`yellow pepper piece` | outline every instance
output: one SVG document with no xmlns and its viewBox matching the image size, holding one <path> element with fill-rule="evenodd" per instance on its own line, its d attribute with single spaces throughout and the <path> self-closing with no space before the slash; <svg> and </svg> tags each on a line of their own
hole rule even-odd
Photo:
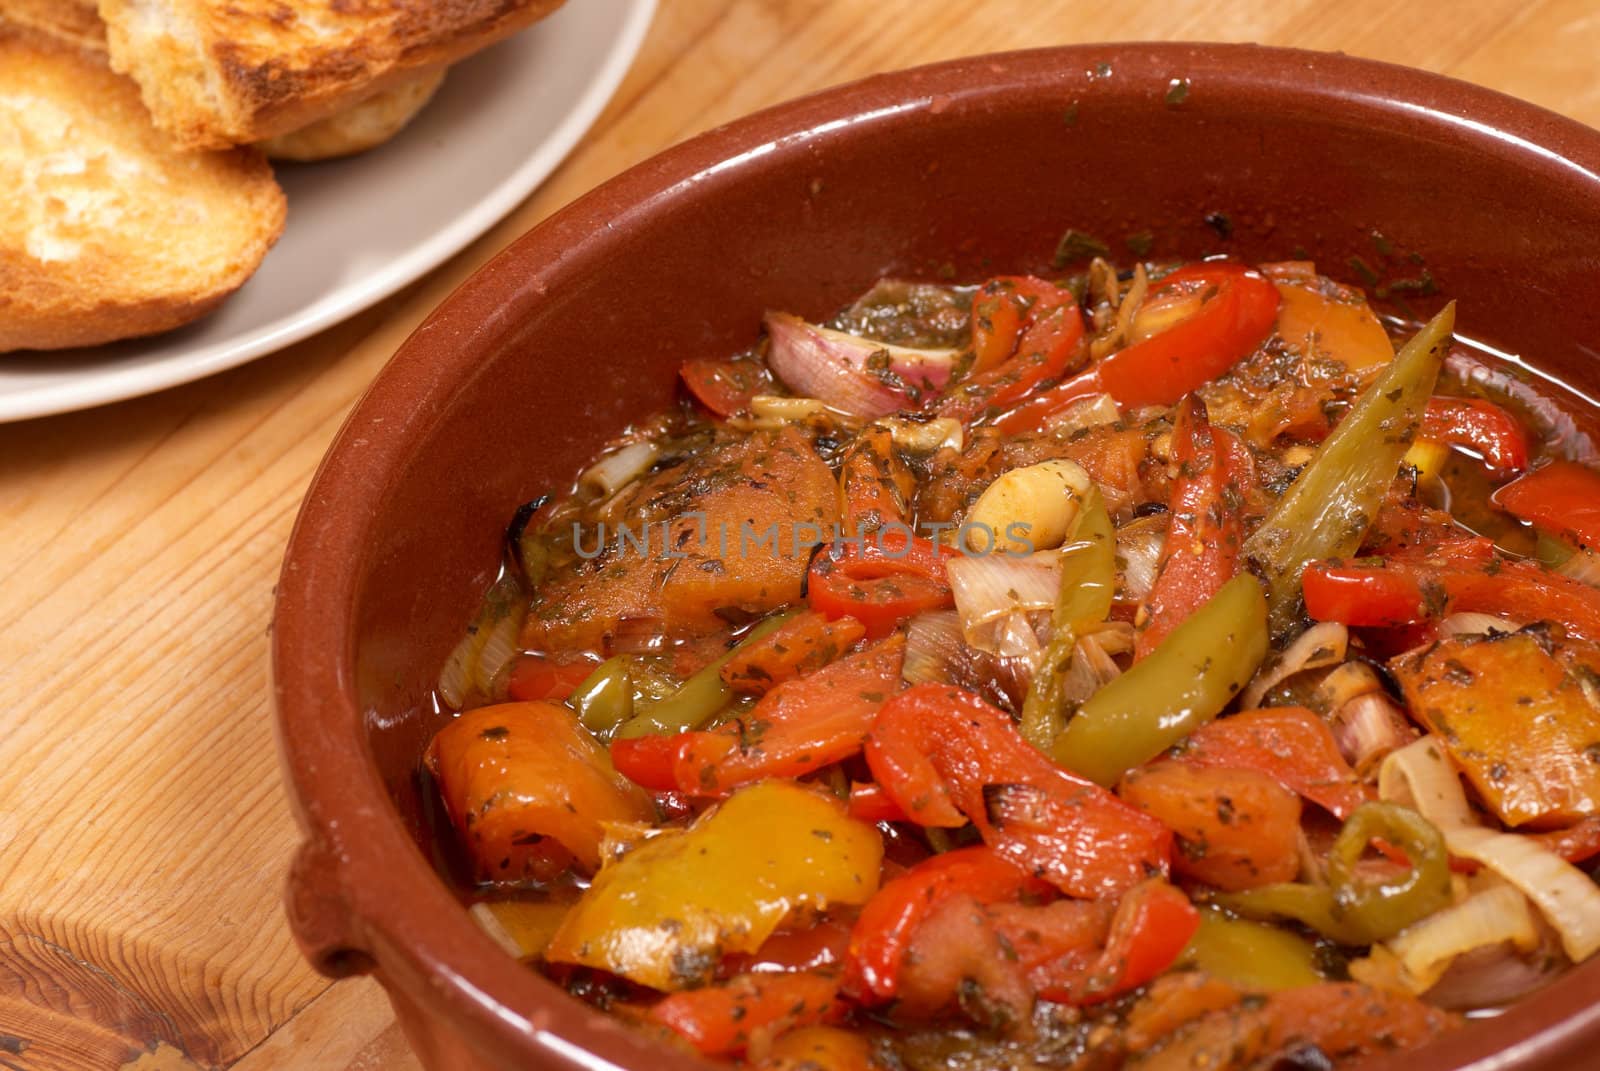
<svg viewBox="0 0 1600 1071">
<path fill-rule="evenodd" d="M 1179 959 L 1180 964 L 1191 965 L 1212 976 L 1231 983 L 1248 992 L 1266 992 L 1317 984 L 1326 980 L 1316 969 L 1316 950 L 1311 943 L 1280 926 L 1229 917 L 1213 909 L 1202 909 L 1199 928 Z"/>
<path fill-rule="evenodd" d="M 1402 464 L 1415 470 L 1417 478 L 1423 486 L 1436 486 L 1442 478 L 1444 469 L 1450 458 L 1451 450 L 1446 444 L 1433 440 L 1419 438 L 1410 445 L 1402 460 Z"/>
<path fill-rule="evenodd" d="M 720 957 L 733 952 L 754 952 L 797 907 L 819 910 L 833 903 L 862 904 L 877 890 L 882 853 L 881 835 L 872 827 L 849 817 L 839 801 L 789 781 L 773 780 L 744 789 L 682 833 L 665 834 L 647 842 L 601 870 L 588 891 L 571 910 L 545 952 L 548 961 L 596 967 L 659 990 L 676 991 L 709 981 Z"/>
</svg>

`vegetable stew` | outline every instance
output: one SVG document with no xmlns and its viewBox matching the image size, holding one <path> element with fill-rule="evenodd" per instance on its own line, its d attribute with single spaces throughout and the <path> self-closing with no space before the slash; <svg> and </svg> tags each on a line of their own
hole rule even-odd
<svg viewBox="0 0 1600 1071">
<path fill-rule="evenodd" d="M 628 431 L 567 488 L 524 506 L 508 528 L 506 566 L 439 678 L 440 703 L 455 712 L 425 754 L 474 915 L 506 949 L 580 998 L 704 1056 L 767 1069 L 1077 1068 L 1081 1071 L 1351 1066 L 1494 1012 L 1600 948 L 1600 891 L 1589 868 L 1600 847 L 1600 479 L 1588 441 L 1552 430 L 1554 403 L 1528 404 L 1536 389 L 1453 340 L 1454 305 L 1419 323 L 1380 318 L 1361 292 L 1301 262 L 1114 265 L 1096 258 L 1084 272 L 1053 279 L 1006 275 L 963 286 L 885 279 L 825 324 L 773 311 L 751 352 L 687 361 L 680 405 Z"/>
</svg>

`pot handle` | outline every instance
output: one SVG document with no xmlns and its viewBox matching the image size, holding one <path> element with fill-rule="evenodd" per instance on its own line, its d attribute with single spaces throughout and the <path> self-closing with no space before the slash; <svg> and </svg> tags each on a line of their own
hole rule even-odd
<svg viewBox="0 0 1600 1071">
<path fill-rule="evenodd" d="M 326 976 L 336 979 L 371 973 L 376 965 L 370 953 L 364 948 L 338 877 L 340 869 L 336 854 L 325 844 L 313 838 L 302 843 L 293 858 L 286 883 L 285 904 L 290 927 L 301 950 L 316 970 Z"/>
</svg>

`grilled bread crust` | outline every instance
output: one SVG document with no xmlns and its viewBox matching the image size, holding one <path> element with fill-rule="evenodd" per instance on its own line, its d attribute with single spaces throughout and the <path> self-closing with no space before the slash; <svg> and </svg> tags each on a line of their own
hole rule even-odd
<svg viewBox="0 0 1600 1071">
<path fill-rule="evenodd" d="M 0 24 L 0 188 L 8 192 L 0 201 L 0 351 L 84 346 L 169 330 L 205 314 L 249 279 L 281 232 L 287 204 L 259 151 L 179 152 L 151 124 L 134 84 L 108 70 L 103 59 Z"/>
<path fill-rule="evenodd" d="M 294 131 L 399 85 L 426 69 L 437 69 L 531 24 L 556 9 L 560 0 L 260 0 L 101 0 L 113 68 L 133 76 L 157 125 L 183 148 L 215 148 L 258 142 Z"/>
<path fill-rule="evenodd" d="M 104 26 L 99 17 L 95 0 L 0 0 L 0 18 L 31 31 L 64 41 L 86 50 L 103 53 L 107 48 Z"/>
<path fill-rule="evenodd" d="M 330 159 L 363 152 L 385 142 L 397 134 L 428 104 L 445 78 L 444 69 L 428 69 L 413 75 L 395 87 L 380 92 L 335 114 L 288 133 L 269 138 L 256 144 L 272 159 L 306 162 Z"/>
</svg>

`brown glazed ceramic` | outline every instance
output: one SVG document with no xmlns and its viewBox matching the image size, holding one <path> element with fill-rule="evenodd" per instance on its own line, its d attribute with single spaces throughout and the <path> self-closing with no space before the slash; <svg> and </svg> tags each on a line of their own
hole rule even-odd
<svg viewBox="0 0 1600 1071">
<path fill-rule="evenodd" d="M 1360 282 L 1370 272 L 1423 312 L 1422 279 L 1460 301 L 1460 327 L 1600 396 L 1600 133 L 1496 93 L 1411 70 L 1338 56 L 1240 46 L 1105 45 L 990 56 L 873 78 L 775 108 L 692 140 L 607 183 L 520 239 L 464 285 L 408 340 L 348 420 L 311 488 L 289 547 L 277 599 L 273 665 L 284 761 L 307 841 L 291 872 L 288 911 L 307 956 L 331 976 L 373 971 L 388 989 L 412 1042 L 429 1068 L 635 1068 L 662 1071 L 707 1066 L 652 1043 L 575 1001 L 501 952 L 470 920 L 434 867 L 415 770 L 425 741 L 444 719 L 427 698 L 440 667 L 497 568 L 503 527 L 519 503 L 566 483 L 603 440 L 673 396 L 676 369 L 687 356 L 728 354 L 754 342 L 764 308 L 824 316 L 888 272 L 971 281 L 999 271 L 1044 270 L 1069 226 L 1097 236 L 1125 258 L 1128 238 L 1149 233 L 1155 256 L 1314 257 L 1328 272 Z M 1600 959 L 1510 1010 L 1384 1067 L 1546 1069 L 1591 1066 L 1600 1041 Z"/>
</svg>

